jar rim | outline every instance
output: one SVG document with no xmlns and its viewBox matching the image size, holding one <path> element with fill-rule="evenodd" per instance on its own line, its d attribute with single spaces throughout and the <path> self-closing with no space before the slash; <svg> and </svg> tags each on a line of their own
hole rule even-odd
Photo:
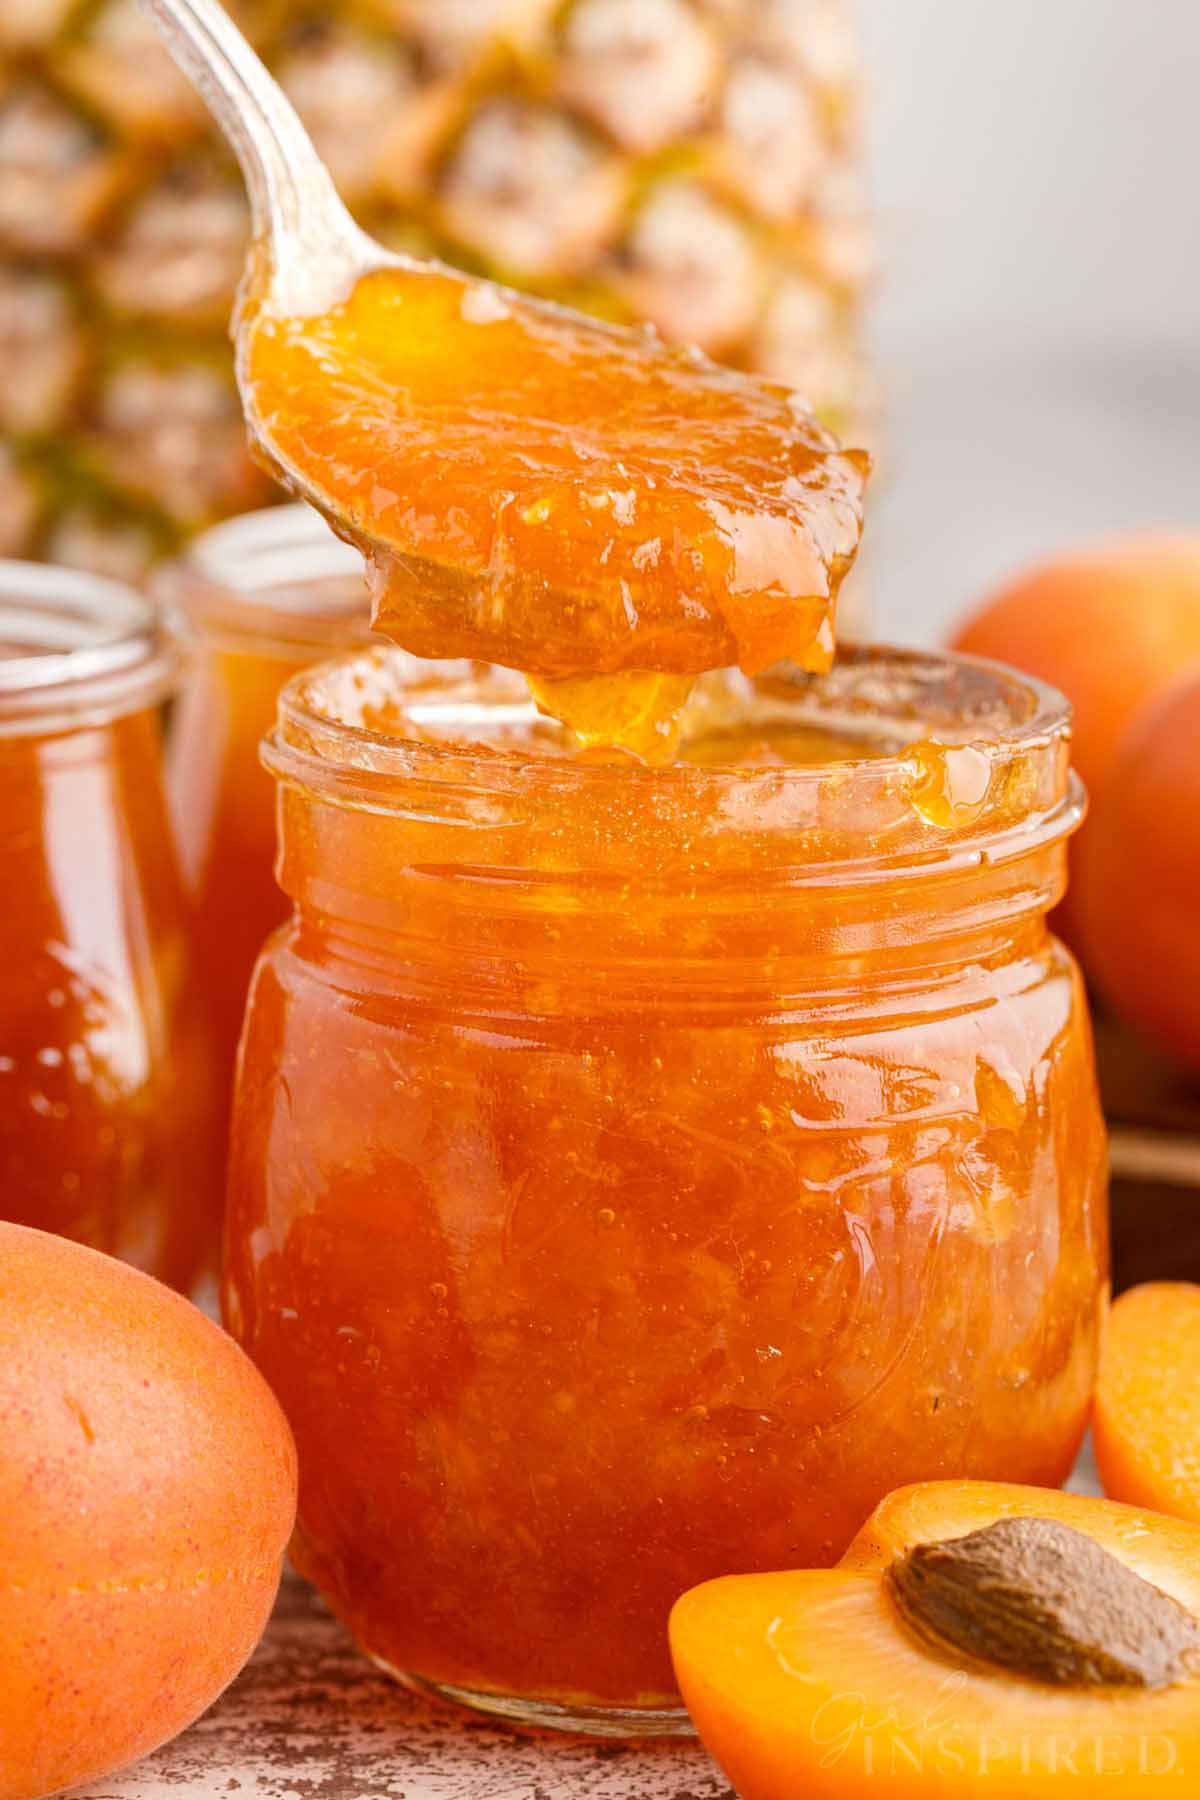
<svg viewBox="0 0 1200 1800">
<path fill-rule="evenodd" d="M 1069 771 L 1070 707 L 1049 685 L 999 664 L 964 655 L 873 646 L 843 646 L 831 675 L 815 676 L 783 667 L 756 681 L 734 677 L 789 723 L 857 730 L 887 726 L 894 746 L 817 762 L 676 762 L 662 767 L 488 743 L 479 728 L 489 709 L 469 696 L 492 691 L 492 723 L 500 732 L 534 716 L 520 676 L 484 665 L 424 663 L 390 647 L 356 652 L 298 674 L 281 692 L 276 728 L 264 745 L 264 761 L 276 778 L 338 804 L 402 816 L 441 807 L 505 822 L 553 819 L 556 809 L 586 810 L 594 822 L 597 845 L 622 810 L 660 806 L 669 837 L 708 827 L 748 839 L 790 840 L 789 861 L 860 867 L 864 874 L 953 855 L 977 860 L 1022 855 L 1070 834 L 1084 816 L 1083 788 Z M 475 738 L 432 738 L 426 731 L 439 687 L 450 694 Z M 408 707 L 409 736 L 372 724 L 382 694 Z"/>
<path fill-rule="evenodd" d="M 73 568 L 0 559 L 0 733 L 11 735 L 54 728 L 60 724 L 98 722 L 152 705 L 170 690 L 179 661 L 175 641 L 163 614 L 142 593 L 120 582 Z"/>
<path fill-rule="evenodd" d="M 268 507 L 224 521 L 195 537 L 179 558 L 163 567 L 155 578 L 155 593 L 205 636 L 253 642 L 256 649 L 332 651 L 358 639 L 369 641 L 369 605 L 362 554 L 337 537 L 319 514 L 304 503 Z"/>
</svg>

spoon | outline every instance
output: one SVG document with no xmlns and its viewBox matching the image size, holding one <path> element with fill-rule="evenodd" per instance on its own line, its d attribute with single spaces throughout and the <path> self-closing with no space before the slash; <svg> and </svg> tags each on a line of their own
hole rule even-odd
<svg viewBox="0 0 1200 1800">
<path fill-rule="evenodd" d="M 751 673 L 787 656 L 817 670 L 830 664 L 835 593 L 857 550 L 866 457 L 838 448 L 787 391 L 716 366 L 694 351 L 665 349 L 652 333 L 605 324 L 434 264 L 388 252 L 355 225 L 291 104 L 216 0 L 139 0 L 237 152 L 249 190 L 254 237 L 236 320 L 238 378 L 251 437 L 260 456 L 368 557 L 377 625 L 418 655 L 479 657 L 557 682 L 646 671 L 682 678 L 735 662 Z M 622 713 L 629 695 L 607 696 L 604 711 Z"/>
<path fill-rule="evenodd" d="M 249 194 L 254 239 L 269 254 L 271 298 L 285 311 L 300 314 L 320 311 L 345 295 L 360 276 L 381 265 L 403 263 L 362 232 L 345 207 L 306 130 L 288 99 L 217 0 L 138 0 L 142 10 L 155 24 L 173 58 L 199 92 L 240 161 Z"/>
</svg>

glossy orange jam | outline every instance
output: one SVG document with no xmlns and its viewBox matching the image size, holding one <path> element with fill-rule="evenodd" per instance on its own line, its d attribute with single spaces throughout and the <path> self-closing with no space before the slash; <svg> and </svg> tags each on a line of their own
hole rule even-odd
<svg viewBox="0 0 1200 1800">
<path fill-rule="evenodd" d="M 175 655 L 145 601 L 123 587 L 70 572 L 0 563 L 0 996 L 0 1218 L 60 1234 L 125 1259 L 186 1291 L 215 1260 L 218 1228 L 208 1138 L 210 1079 L 207 1047 L 189 986 L 189 923 L 170 838 L 161 778 L 160 703 L 176 680 Z"/>
<path fill-rule="evenodd" d="M 235 1113 L 225 1291 L 226 1318 L 281 1397 L 299 1441 L 303 1489 L 295 1557 L 370 1653 L 407 1680 L 511 1718 L 619 1733 L 684 1729 L 667 1650 L 667 1611 L 684 1588 L 718 1573 L 832 1563 L 886 1490 L 924 1477 L 977 1476 L 1054 1485 L 1070 1469 L 1085 1425 L 1105 1286 L 1104 1148 L 1084 1001 L 1074 963 L 1045 927 L 1082 806 L 1068 775 L 1066 705 L 1030 681 L 984 665 L 894 652 L 845 652 L 831 675 L 706 678 L 690 703 L 680 761 L 661 769 L 571 747 L 505 671 L 423 663 L 380 649 L 303 676 L 286 688 L 266 759 L 280 786 L 281 880 L 295 910 L 260 960 L 252 990 Z"/>
<path fill-rule="evenodd" d="M 280 688 L 301 669 L 368 637 L 368 605 L 360 557 L 332 535 L 309 508 L 275 508 L 223 524 L 197 539 L 183 560 L 163 572 L 156 595 L 179 618 L 188 639 L 186 670 L 170 738 L 167 787 L 186 885 L 194 903 L 193 959 L 201 1004 L 209 1021 L 215 1070 L 214 1161 L 222 1194 L 233 1067 L 253 964 L 266 939 L 289 910 L 275 879 L 275 786 L 261 766 L 259 745 L 274 721 Z"/>
<path fill-rule="evenodd" d="M 833 656 L 836 593 L 858 545 L 866 457 L 839 449 L 787 390 L 714 365 L 695 352 L 667 351 L 650 333 L 601 324 L 444 270 L 385 269 L 360 281 L 344 304 L 311 319 L 248 314 L 242 357 L 243 384 L 258 434 L 298 487 L 369 554 L 378 626 L 405 648 L 421 655 L 475 657 L 554 680 L 643 671 L 685 676 L 731 664 L 754 673 L 785 657 L 808 669 L 827 669 Z M 682 699 L 652 692 L 641 711 L 671 712 Z M 589 709 L 576 692 L 567 702 L 587 728 Z M 644 750 L 654 739 L 635 728 L 635 745 Z M 561 717 L 553 688 L 539 695 Z M 613 709 L 605 698 L 599 711 L 611 730 Z"/>
</svg>

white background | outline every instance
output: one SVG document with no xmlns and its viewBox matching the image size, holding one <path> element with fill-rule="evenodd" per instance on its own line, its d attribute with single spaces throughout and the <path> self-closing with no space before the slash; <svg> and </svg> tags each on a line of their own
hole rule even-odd
<svg viewBox="0 0 1200 1800">
<path fill-rule="evenodd" d="M 884 375 L 887 428 L 869 538 L 876 626 L 892 640 L 934 640 L 991 587 L 1030 560 L 1101 534 L 1200 522 L 1200 0 L 858 0 L 868 73 L 867 113 L 882 265 L 874 328 Z"/>
</svg>

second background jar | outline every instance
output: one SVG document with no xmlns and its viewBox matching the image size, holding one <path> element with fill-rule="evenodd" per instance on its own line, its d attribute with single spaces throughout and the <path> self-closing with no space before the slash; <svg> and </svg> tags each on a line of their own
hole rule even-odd
<svg viewBox="0 0 1200 1800">
<path fill-rule="evenodd" d="M 195 906 L 194 951 L 215 1051 L 220 1165 L 227 1128 L 233 1069 L 250 974 L 267 937 L 285 917 L 289 907 L 275 880 L 275 786 L 259 763 L 260 742 L 274 724 L 278 691 L 298 670 L 370 637 L 361 556 L 337 539 L 307 506 L 266 509 L 217 527 L 196 540 L 185 558 L 163 571 L 156 584 L 157 598 L 178 618 L 189 641 L 188 668 L 170 738 L 168 769 L 169 798 L 184 876 Z"/>
</svg>

